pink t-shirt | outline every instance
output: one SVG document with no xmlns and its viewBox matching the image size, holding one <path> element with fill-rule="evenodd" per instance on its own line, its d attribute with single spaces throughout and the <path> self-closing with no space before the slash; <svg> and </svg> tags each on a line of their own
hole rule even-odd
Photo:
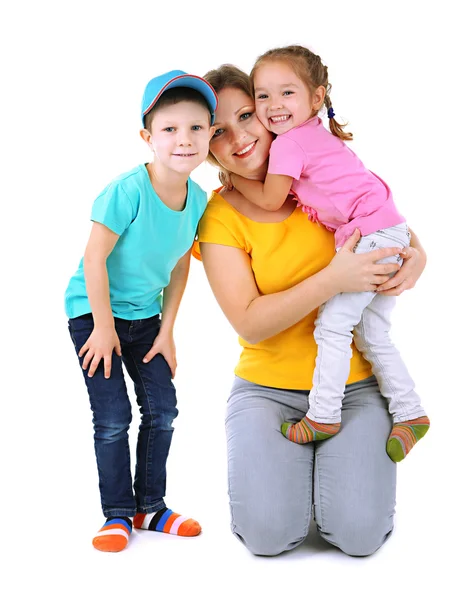
<svg viewBox="0 0 471 600">
<path fill-rule="evenodd" d="M 317 220 L 329 229 L 335 231 L 336 248 L 341 246 L 357 227 L 363 236 L 405 222 L 395 207 L 390 189 L 384 181 L 367 169 L 351 149 L 341 140 L 326 129 L 319 117 L 315 117 L 277 137 L 271 145 L 268 173 L 289 176 L 293 178 L 292 190 L 313 220 Z"/>
</svg>

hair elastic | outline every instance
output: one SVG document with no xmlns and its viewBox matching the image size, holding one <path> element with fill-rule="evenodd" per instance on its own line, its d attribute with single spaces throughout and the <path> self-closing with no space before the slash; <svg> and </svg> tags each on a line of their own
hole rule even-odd
<svg viewBox="0 0 471 600">
<path fill-rule="evenodd" d="M 327 115 L 328 113 L 328 118 L 331 119 L 335 116 L 335 115 L 334 111 L 332 107 L 329 107 L 328 110 Z"/>
</svg>

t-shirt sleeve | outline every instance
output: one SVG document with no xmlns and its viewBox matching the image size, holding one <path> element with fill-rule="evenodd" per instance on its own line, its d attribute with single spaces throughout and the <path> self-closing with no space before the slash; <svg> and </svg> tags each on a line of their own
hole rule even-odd
<svg viewBox="0 0 471 600">
<path fill-rule="evenodd" d="M 273 141 L 270 149 L 270 153 L 268 171 L 269 174 L 283 175 L 290 176 L 298 181 L 305 167 L 306 161 L 305 153 L 301 146 L 296 141 L 284 136 L 280 136 Z"/>
<path fill-rule="evenodd" d="M 220 202 L 210 201 L 207 206 L 198 226 L 197 239 L 194 244 L 192 251 L 193 256 L 201 260 L 199 243 L 211 243 L 245 249 L 245 245 L 242 234 L 237 225 L 237 219 L 233 210 L 229 205 L 225 206 Z"/>
<path fill-rule="evenodd" d="M 92 208 L 91 220 L 103 224 L 119 236 L 129 227 L 133 219 L 133 209 L 131 201 L 129 197 L 123 188 L 119 183 L 111 183 L 96 199 Z"/>
</svg>

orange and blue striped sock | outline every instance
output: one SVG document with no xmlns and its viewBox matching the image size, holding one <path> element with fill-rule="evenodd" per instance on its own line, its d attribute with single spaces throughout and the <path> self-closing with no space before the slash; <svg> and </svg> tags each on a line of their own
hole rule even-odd
<svg viewBox="0 0 471 600">
<path fill-rule="evenodd" d="M 132 524 L 130 519 L 126 517 L 110 517 L 92 540 L 93 546 L 100 551 L 111 552 L 118 552 L 126 548 L 132 529 Z"/>
<path fill-rule="evenodd" d="M 138 529 L 143 529 L 189 537 L 198 535 L 201 531 L 201 527 L 197 521 L 180 515 L 165 507 L 156 512 L 147 514 L 141 513 L 137 513 L 133 520 L 134 527 Z"/>
<path fill-rule="evenodd" d="M 402 461 L 412 448 L 429 430 L 430 424 L 428 417 L 424 416 L 419 418 L 407 421 L 396 423 L 394 425 L 387 442 L 387 453 L 394 462 L 398 462 Z"/>
<path fill-rule="evenodd" d="M 340 423 L 331 424 L 319 423 L 310 419 L 306 416 L 299 422 L 295 424 L 286 422 L 282 424 L 281 430 L 284 436 L 291 441 L 300 444 L 305 444 L 311 442 L 324 440 L 330 438 L 338 432 L 340 428 Z"/>
</svg>

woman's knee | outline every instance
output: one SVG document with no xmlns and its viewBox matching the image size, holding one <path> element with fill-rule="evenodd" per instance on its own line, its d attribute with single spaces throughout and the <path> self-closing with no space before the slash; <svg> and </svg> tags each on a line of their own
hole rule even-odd
<svg viewBox="0 0 471 600">
<path fill-rule="evenodd" d="M 294 548 L 304 541 L 306 535 L 296 536 L 293 533 L 284 531 L 283 528 L 277 527 L 272 524 L 266 527 L 252 528 L 241 531 L 235 526 L 233 532 L 244 544 L 252 554 L 260 556 L 275 556 Z"/>
<path fill-rule="evenodd" d="M 372 555 L 381 547 L 391 534 L 393 527 L 393 517 L 385 518 L 372 518 L 368 521 L 364 521 L 347 516 L 342 519 L 336 519 L 335 526 L 328 532 L 320 529 L 320 535 L 328 542 L 336 546 L 347 555 L 359 557 Z"/>
<path fill-rule="evenodd" d="M 267 515 L 247 514 L 245 515 L 238 515 L 238 519 L 233 519 L 232 526 L 232 531 L 244 544 L 252 554 L 263 556 L 275 556 L 292 549 L 303 542 L 308 532 L 308 523 L 296 523 L 284 521 L 283 519 L 270 519 Z"/>
</svg>

